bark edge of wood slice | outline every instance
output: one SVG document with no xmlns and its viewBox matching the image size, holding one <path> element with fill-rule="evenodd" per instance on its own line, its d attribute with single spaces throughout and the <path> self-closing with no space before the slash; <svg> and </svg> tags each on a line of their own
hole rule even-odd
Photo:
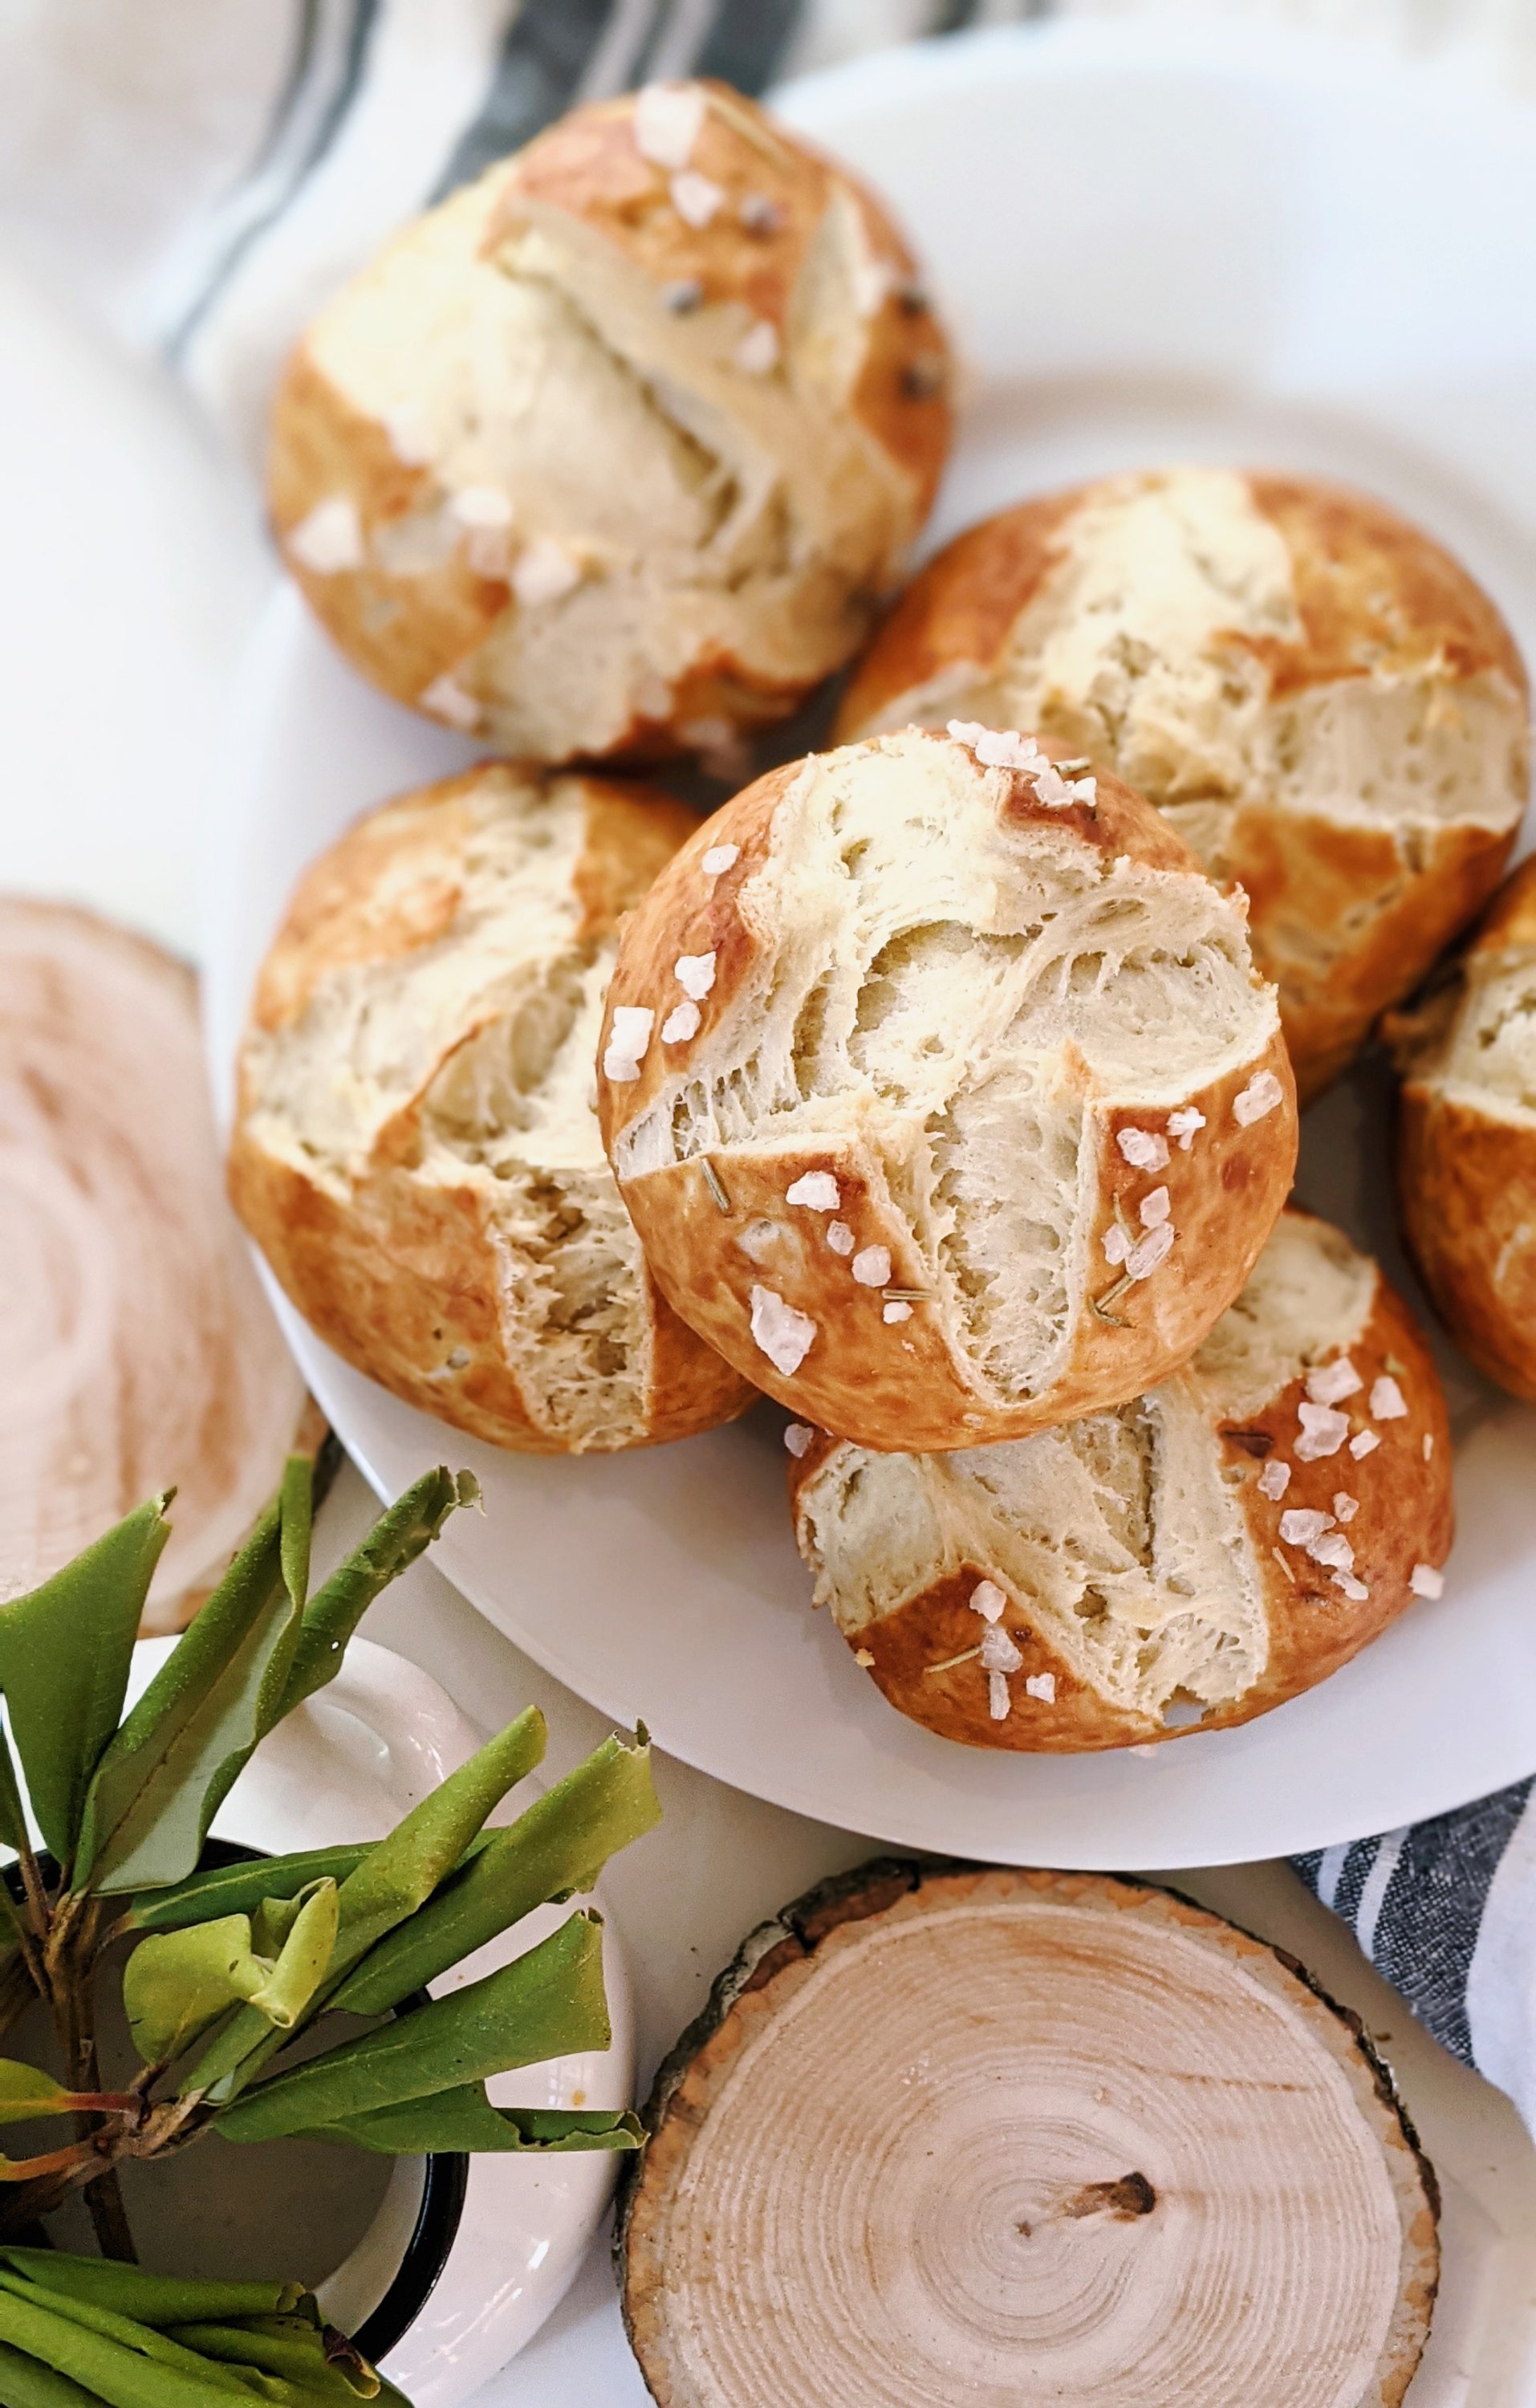
<svg viewBox="0 0 1536 2408">
<path fill-rule="evenodd" d="M 1439 2273 L 1437 2183 L 1389 2075 L 1355 2014 L 1331 2000 L 1294 1958 L 1178 1895 L 1122 1877 L 881 1858 L 817 1886 L 752 1933 L 658 2072 L 645 2114 L 650 2143 L 624 2174 L 613 2242 L 625 2329 L 650 2392 L 668 2408 L 1002 2408 L 1035 2399 L 1129 2408 L 1399 2408 L 1427 2343 Z"/>
<path fill-rule="evenodd" d="M 195 977 L 190 967 L 147 939 L 72 905 L 0 895 L 0 1603 L 33 1587 L 148 1497 L 175 1485 L 171 1535 L 149 1594 L 146 1630 L 179 1629 L 206 1598 L 274 1490 L 290 1447 L 315 1456 L 322 1484 L 337 1458 L 263 1292 L 244 1237 L 224 1197 L 223 1164 L 206 1079 Z"/>
</svg>

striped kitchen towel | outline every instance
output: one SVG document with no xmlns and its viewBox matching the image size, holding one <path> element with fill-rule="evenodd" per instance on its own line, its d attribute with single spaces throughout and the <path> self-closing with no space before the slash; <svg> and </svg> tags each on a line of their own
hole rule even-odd
<svg viewBox="0 0 1536 2408">
<path fill-rule="evenodd" d="M 1426 1822 L 1295 1858 L 1293 1868 L 1318 1898 L 1346 1922 L 1365 1954 L 1443 2045 L 1513 2097 L 1529 2128 L 1536 2132 L 1536 1812 L 1529 1780 Z"/>
</svg>

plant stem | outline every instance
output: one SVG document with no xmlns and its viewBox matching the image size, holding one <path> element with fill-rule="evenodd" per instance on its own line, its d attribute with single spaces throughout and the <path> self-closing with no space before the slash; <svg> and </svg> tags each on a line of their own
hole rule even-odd
<svg viewBox="0 0 1536 2408">
<path fill-rule="evenodd" d="M 33 1848 L 23 1822 L 18 1832 L 18 1863 L 34 1935 L 37 1942 L 45 1945 L 50 1935 L 50 1914 L 46 1891 Z"/>
<path fill-rule="evenodd" d="M 136 2265 L 137 2253 L 127 2216 L 116 2167 L 109 2166 L 85 2186 L 84 2198 L 102 2258 Z"/>
</svg>

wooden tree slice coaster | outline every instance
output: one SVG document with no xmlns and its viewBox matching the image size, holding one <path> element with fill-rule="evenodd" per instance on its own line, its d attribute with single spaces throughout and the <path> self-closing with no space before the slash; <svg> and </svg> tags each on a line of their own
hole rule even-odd
<svg viewBox="0 0 1536 2408">
<path fill-rule="evenodd" d="M 28 1590 L 149 1495 L 175 1484 L 174 1528 L 150 1595 L 149 1627 L 178 1628 L 212 1586 L 276 1484 L 285 1454 L 296 1440 L 312 1450 L 324 1432 L 262 1292 L 223 1192 L 221 1156 L 206 1087 L 194 973 L 153 945 L 74 909 L 0 898 L 0 1601 Z"/>
<path fill-rule="evenodd" d="M 666 2408 L 1004 2408 L 1035 2401 L 1073 2408 L 1390 2408 L 1401 2399 L 1425 2345 L 1438 2274 L 1435 2179 L 1357 2018 L 1326 1999 L 1289 1958 L 1174 1895 L 1110 1877 L 883 1861 L 822 1887 L 754 1935 L 660 2074 L 646 2118 L 654 2135 L 631 2177 L 615 2241 L 627 2330 L 652 2395 Z"/>
</svg>

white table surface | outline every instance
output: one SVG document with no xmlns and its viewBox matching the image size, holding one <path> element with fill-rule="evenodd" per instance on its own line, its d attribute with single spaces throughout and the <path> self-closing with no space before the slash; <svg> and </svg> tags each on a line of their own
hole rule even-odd
<svg viewBox="0 0 1536 2408">
<path fill-rule="evenodd" d="M 233 661 L 273 577 L 251 498 L 165 383 L 112 351 L 0 253 L 0 514 L 8 553 L 0 596 L 0 659 L 6 666 L 5 885 L 91 904 L 195 955 L 198 830 L 219 803 L 215 735 Z M 1507 2100 L 1444 2056 L 1283 1866 L 1167 1876 L 1211 1905 L 1292 1949 L 1364 2017 L 1389 2057 L 1447 2191 L 1445 2297 L 1411 2408 L 1536 2408 L 1536 2156 Z M 703 2000 L 711 1981 L 752 1924 L 823 1876 L 870 1853 L 869 1842 L 757 1802 L 677 1763 L 660 1762 L 665 1823 L 614 1867 L 611 1896 L 636 1982 L 642 2081 Z M 368 1616 L 366 1633 L 427 1666 L 480 1724 L 493 1727 L 533 1699 L 550 1718 L 552 1769 L 564 1769 L 601 1737 L 602 1720 L 500 1637 L 423 1562 Z M 624 2344 L 606 2257 L 596 2251 L 572 2293 L 531 2347 L 478 2396 L 488 2408 L 624 2408 L 647 2397 Z M 349 1469 L 323 1513 L 316 1560 L 328 1563 L 366 1525 L 372 1500 Z"/>
</svg>

